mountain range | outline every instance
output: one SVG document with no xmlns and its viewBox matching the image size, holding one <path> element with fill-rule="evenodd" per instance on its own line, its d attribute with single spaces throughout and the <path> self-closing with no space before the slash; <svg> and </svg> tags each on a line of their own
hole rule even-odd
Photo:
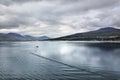
<svg viewBox="0 0 120 80">
<path fill-rule="evenodd" d="M 0 33 L 0 41 L 24 41 L 31 40 L 29 41 L 36 40 L 58 40 L 56 41 L 62 40 L 73 41 L 71 40 L 76 41 L 85 41 L 96 40 L 101 41 L 108 40 L 112 40 L 116 41 L 120 40 L 120 29 L 115 28 L 111 27 L 104 27 L 106 28 L 101 28 L 97 30 L 86 32 L 82 33 L 78 33 L 70 35 L 60 37 L 56 38 L 50 38 L 46 36 L 35 37 L 30 35 L 23 35 L 16 33 L 5 33 L 7 34 L 3 33 Z"/>
<path fill-rule="evenodd" d="M 35 37 L 30 35 L 23 35 L 16 33 L 10 33 L 4 34 L 6 33 L 0 33 L 0 41 L 20 41 L 33 40 L 45 40 L 50 38 L 46 36 Z"/>
<path fill-rule="evenodd" d="M 120 29 L 115 28 L 111 27 L 104 27 L 106 28 L 101 28 L 97 30 L 93 31 L 86 32 L 82 33 L 78 33 L 66 36 L 55 38 L 50 40 L 76 40 L 74 41 L 79 40 L 77 41 L 81 40 L 79 41 L 85 40 L 89 41 L 90 40 L 96 40 L 101 41 L 108 40 L 112 40 L 117 41 L 115 40 L 120 40 Z"/>
</svg>

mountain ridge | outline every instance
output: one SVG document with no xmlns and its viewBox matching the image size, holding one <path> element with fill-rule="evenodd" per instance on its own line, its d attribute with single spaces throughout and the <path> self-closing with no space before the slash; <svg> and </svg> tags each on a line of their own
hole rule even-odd
<svg viewBox="0 0 120 80">
<path fill-rule="evenodd" d="M 35 36 L 27 35 L 23 35 L 16 33 L 0 33 L 0 41 L 25 41 L 30 40 L 28 41 L 33 40 L 45 40 L 50 38 L 46 36 L 33 37 Z"/>
<path fill-rule="evenodd" d="M 85 41 L 96 40 L 101 41 L 108 40 L 112 40 L 117 41 L 115 40 L 119 41 L 118 40 L 120 41 L 120 29 L 115 28 L 111 27 L 105 27 L 103 28 L 102 28 L 92 31 L 81 33 L 77 33 L 65 36 L 63 36 L 56 38 L 50 38 L 46 36 L 42 36 L 36 37 L 29 35 L 22 35 L 18 33 L 0 33 L 0 41 L 25 41 L 29 40 L 27 41 L 38 40 L 43 40 L 41 41 L 46 40 L 44 41 L 49 40 L 62 40 L 73 41 L 71 40 L 78 41 Z"/>
<path fill-rule="evenodd" d="M 99 41 L 104 40 L 120 40 L 120 29 L 115 28 L 111 27 L 106 27 L 102 28 L 92 31 L 82 33 L 78 33 L 66 36 L 55 38 L 50 40 L 101 40 Z"/>
</svg>

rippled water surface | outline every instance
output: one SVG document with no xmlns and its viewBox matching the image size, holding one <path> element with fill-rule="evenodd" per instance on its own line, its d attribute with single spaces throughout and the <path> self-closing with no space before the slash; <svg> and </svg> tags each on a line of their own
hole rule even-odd
<svg viewBox="0 0 120 80">
<path fill-rule="evenodd" d="M 120 43 L 107 43 L 101 42 L 103 43 L 97 42 L 46 42 L 33 41 L 29 42 L 0 42 L 0 80 L 120 80 Z"/>
</svg>

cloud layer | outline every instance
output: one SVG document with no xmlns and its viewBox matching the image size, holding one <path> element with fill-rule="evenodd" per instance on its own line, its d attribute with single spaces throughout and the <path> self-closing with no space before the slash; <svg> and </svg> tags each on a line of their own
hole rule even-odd
<svg viewBox="0 0 120 80">
<path fill-rule="evenodd" d="M 46 35 L 51 37 L 55 37 L 60 36 L 67 35 L 79 32 L 89 31 L 90 30 L 94 30 L 102 27 L 111 26 L 119 28 L 120 26 L 120 17 L 119 19 L 120 13 L 120 1 L 118 0 L 0 0 L 0 32 L 16 32 L 24 34 L 37 35 L 35 36 L 42 35 Z"/>
</svg>

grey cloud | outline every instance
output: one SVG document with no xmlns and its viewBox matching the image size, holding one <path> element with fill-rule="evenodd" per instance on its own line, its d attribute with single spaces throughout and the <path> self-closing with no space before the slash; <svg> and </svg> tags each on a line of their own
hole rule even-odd
<svg viewBox="0 0 120 80">
<path fill-rule="evenodd" d="M 7 19 L 2 21 L 0 21 L 0 29 L 7 29 L 16 28 L 21 26 L 24 25 L 28 26 L 33 24 L 35 21 L 35 20 L 29 17 L 15 16 L 13 16 L 9 17 L 11 16 L 6 16 Z"/>
<path fill-rule="evenodd" d="M 0 29 L 5 29 L 18 28 L 24 26 L 30 28 L 36 26 L 36 23 L 38 23 L 40 24 L 41 22 L 47 25 L 48 26 L 43 29 L 40 25 L 37 25 L 40 28 L 37 28 L 41 31 L 40 35 L 41 34 L 43 33 L 47 35 L 46 31 L 48 32 L 50 29 L 50 32 L 53 32 L 48 34 L 52 35 L 57 35 L 64 34 L 62 30 L 61 32 L 59 29 L 62 25 L 69 27 L 68 26 L 75 31 L 75 30 L 77 31 L 81 30 L 81 28 L 85 30 L 92 30 L 98 28 L 102 26 L 111 26 L 120 27 L 120 25 L 119 20 L 120 22 L 119 15 L 120 11 L 119 10 L 120 1 L 118 0 L 0 0 L 0 20 Z M 28 31 L 26 29 L 25 33 L 30 33 L 30 31 L 26 32 Z M 115 11 L 114 8 L 118 7 L 117 8 L 119 9 Z M 40 33 L 38 32 L 40 31 L 36 31 L 36 34 Z M 70 22 L 66 22 L 69 21 L 70 19 Z M 54 31 L 55 29 L 56 31 L 56 32 Z M 57 33 L 58 31 L 59 33 L 59 34 Z M 95 13 L 97 12 L 98 14 Z M 75 19 L 74 17 L 75 15 Z M 46 30 L 47 28 L 48 30 Z M 93 13 L 90 13 L 91 12 Z M 71 33 L 72 35 L 72 32 Z"/>
<path fill-rule="evenodd" d="M 120 11 L 117 11 L 117 12 L 116 11 L 115 12 L 111 10 L 107 11 L 106 9 L 104 13 L 104 9 L 101 14 L 99 14 L 95 17 L 95 19 L 93 18 L 94 20 L 92 21 L 92 19 L 91 18 L 89 20 L 87 20 L 88 21 L 88 24 L 86 26 L 88 25 L 88 26 L 90 26 L 91 30 L 92 28 L 100 28 L 100 27 L 106 27 L 109 26 L 110 27 L 112 26 L 112 27 L 117 27 L 120 28 L 120 22 L 119 21 L 120 21 L 120 18 L 119 18 L 120 14 L 119 13 Z M 97 19 L 97 20 L 96 20 Z"/>
<path fill-rule="evenodd" d="M 8 6 L 13 4 L 17 4 L 15 3 L 19 4 L 27 2 L 36 1 L 43 1 L 41 0 L 0 0 L 0 4 L 2 4 Z"/>
</svg>

